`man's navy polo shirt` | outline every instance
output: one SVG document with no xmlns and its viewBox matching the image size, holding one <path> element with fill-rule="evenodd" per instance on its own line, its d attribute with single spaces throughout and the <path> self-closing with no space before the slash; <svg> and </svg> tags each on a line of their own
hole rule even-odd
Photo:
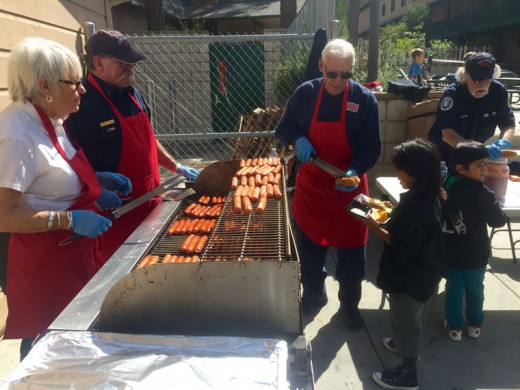
<svg viewBox="0 0 520 390">
<path fill-rule="evenodd" d="M 84 151 L 95 171 L 108 171 L 117 172 L 121 154 L 122 142 L 120 122 L 104 98 L 95 87 L 86 80 L 83 84 L 87 92 L 81 96 L 80 108 L 78 112 L 70 114 L 65 124 L 68 133 L 79 145 Z M 123 117 L 134 115 L 140 113 L 140 108 L 136 106 L 129 95 L 133 95 L 150 118 L 150 110 L 139 91 L 131 86 L 122 90 L 116 88 L 94 76 L 93 76 L 105 93 L 120 112 Z"/>
</svg>

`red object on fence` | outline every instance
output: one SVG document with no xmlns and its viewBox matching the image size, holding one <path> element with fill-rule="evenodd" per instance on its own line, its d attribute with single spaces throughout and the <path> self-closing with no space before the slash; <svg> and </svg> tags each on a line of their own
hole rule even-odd
<svg viewBox="0 0 520 390">
<path fill-rule="evenodd" d="M 219 59 L 218 69 L 219 75 L 219 90 L 222 94 L 226 95 L 227 93 L 227 88 L 226 67 L 226 62 L 224 58 L 220 58 L 222 59 Z"/>
</svg>

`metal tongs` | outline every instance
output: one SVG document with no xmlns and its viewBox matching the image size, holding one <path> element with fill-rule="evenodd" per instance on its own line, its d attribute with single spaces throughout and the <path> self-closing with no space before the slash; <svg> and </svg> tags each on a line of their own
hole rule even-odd
<svg viewBox="0 0 520 390">
<path fill-rule="evenodd" d="M 324 160 L 323 160 L 318 157 L 311 157 L 309 161 L 324 171 L 330 174 L 335 178 L 340 177 L 344 177 L 345 173 L 340 169 Z"/>
<path fill-rule="evenodd" d="M 134 200 L 114 210 L 105 217 L 113 221 L 122 215 L 130 211 L 156 196 L 171 190 L 174 190 L 177 185 L 184 181 L 184 177 L 179 175 L 175 175 L 152 190 L 146 193 Z M 196 192 L 193 189 L 189 188 L 176 193 L 171 196 L 171 200 L 180 200 Z M 85 236 L 78 233 L 74 233 L 59 243 L 59 246 L 64 246 L 87 236 Z"/>
</svg>

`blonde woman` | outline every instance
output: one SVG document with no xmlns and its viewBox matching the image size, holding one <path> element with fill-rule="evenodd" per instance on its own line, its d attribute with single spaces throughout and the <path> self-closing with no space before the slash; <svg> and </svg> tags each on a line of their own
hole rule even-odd
<svg viewBox="0 0 520 390">
<path fill-rule="evenodd" d="M 111 227 L 111 221 L 97 214 L 96 202 L 101 209 L 115 208 L 120 204 L 117 195 L 101 188 L 99 179 L 108 187 L 125 192 L 131 187 L 128 178 L 102 175 L 98 178 L 82 152 L 70 142 L 62 125 L 64 117 L 79 109 L 81 95 L 86 92 L 80 81 L 82 68 L 76 54 L 60 44 L 40 38 L 29 38 L 18 44 L 11 52 L 8 65 L 8 84 L 11 102 L 0 114 L 0 205 L 0 231 L 11 233 L 8 249 L 7 282 L 8 314 L 5 338 L 22 338 L 21 359 L 29 350 L 33 339 L 48 327 L 54 319 L 97 271 L 93 255 L 93 240 L 80 240 L 64 248 L 58 244 L 73 232 L 94 238 Z"/>
</svg>

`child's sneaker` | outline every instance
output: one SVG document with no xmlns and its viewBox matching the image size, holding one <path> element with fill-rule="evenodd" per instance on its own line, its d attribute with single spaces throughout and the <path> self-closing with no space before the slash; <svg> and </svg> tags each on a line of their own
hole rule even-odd
<svg viewBox="0 0 520 390">
<path fill-rule="evenodd" d="M 479 338 L 480 334 L 481 331 L 480 326 L 468 326 L 467 331 L 467 332 L 468 337 L 475 339 Z"/>
<path fill-rule="evenodd" d="M 386 349 L 393 353 L 397 354 L 397 350 L 394 343 L 393 339 L 389 337 L 384 337 L 383 340 L 383 344 Z"/>
<path fill-rule="evenodd" d="M 461 341 L 462 330 L 458 329 L 451 329 L 449 324 L 447 320 L 445 318 L 444 320 L 444 328 L 447 333 L 449 337 L 452 341 Z"/>
<path fill-rule="evenodd" d="M 380 386 L 387 389 L 394 389 L 417 390 L 418 388 L 417 372 L 404 369 L 401 365 L 394 368 L 383 372 L 377 372 L 373 373 L 373 380 Z"/>
</svg>

